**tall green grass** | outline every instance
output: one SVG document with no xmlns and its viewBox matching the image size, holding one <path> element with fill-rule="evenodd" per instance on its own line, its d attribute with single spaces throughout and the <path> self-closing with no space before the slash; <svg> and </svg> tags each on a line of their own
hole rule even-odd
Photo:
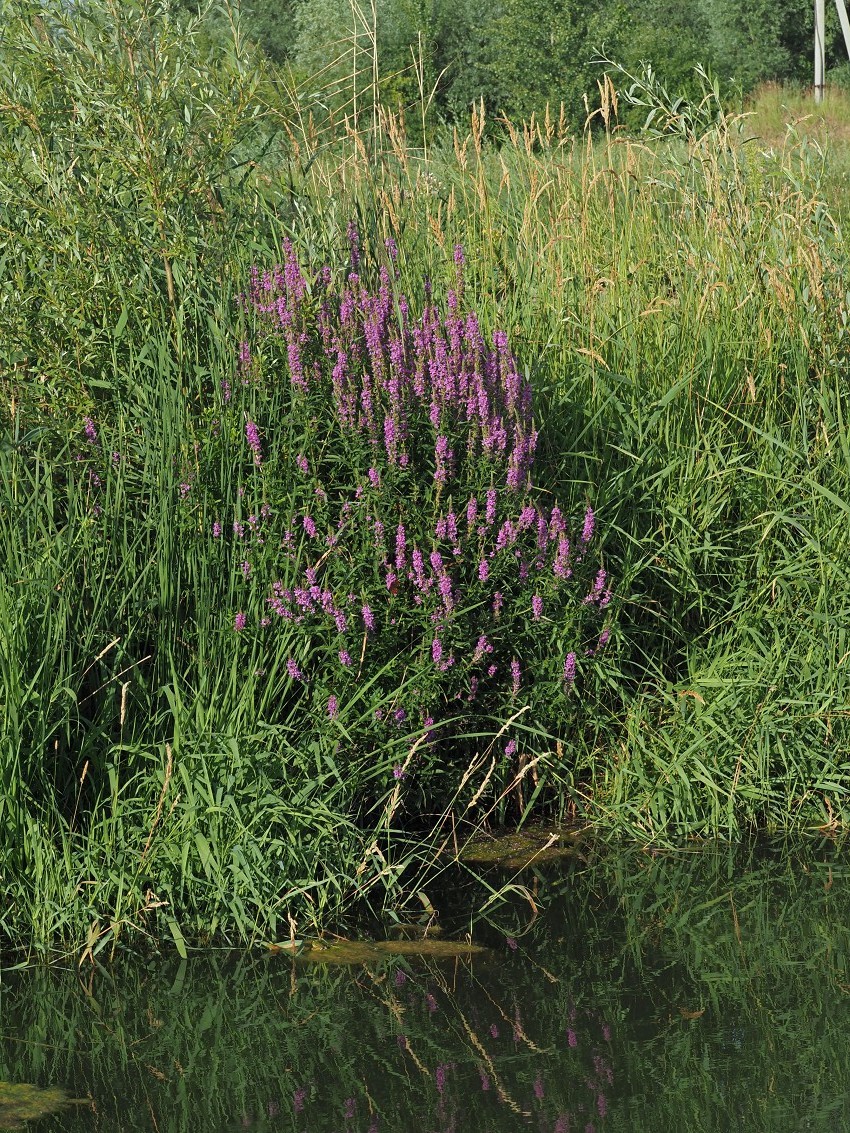
<svg viewBox="0 0 850 1133">
<path fill-rule="evenodd" d="M 252 653 L 231 627 L 241 577 L 238 558 L 210 550 L 211 503 L 251 491 L 250 475 L 217 443 L 221 381 L 233 381 L 245 320 L 236 301 L 252 263 L 270 267 L 288 234 L 308 263 L 338 262 L 346 222 L 357 219 L 367 253 L 377 260 L 388 236 L 401 247 L 399 287 L 414 298 L 451 280 L 453 245 L 466 247 L 466 299 L 488 331 L 501 325 L 537 390 L 538 484 L 580 513 L 592 503 L 604 534 L 604 565 L 617 585 L 618 625 L 597 685 L 587 686 L 577 715 L 548 737 L 529 719 L 527 736 L 554 775 L 547 795 L 519 777 L 488 817 L 576 816 L 650 840 L 846 823 L 848 813 L 847 546 L 847 246 L 824 198 L 821 168 L 804 145 L 765 157 L 724 114 L 669 139 L 628 138 L 617 131 L 614 89 L 605 85 L 597 132 L 575 139 L 556 120 L 502 125 L 495 139 L 477 112 L 467 136 L 433 140 L 426 153 L 406 144 L 402 120 L 370 111 L 368 123 L 316 126 L 285 83 L 243 43 L 234 13 L 230 46 L 204 47 L 203 21 L 183 25 L 153 4 L 54 9 L 7 1 L 0 41 L 0 324 L 3 431 L 0 447 L 0 887 L 0 935 L 43 948 L 151 937 L 267 939 L 329 924 L 364 899 L 395 907 L 416 893 L 439 848 L 453 847 L 483 812 L 467 813 L 469 773 L 482 780 L 502 723 L 466 740 L 452 786 L 401 791 L 391 775 L 416 738 L 358 750 L 286 691 L 287 635 Z M 202 449 L 211 492 L 194 487 Z M 365 696 L 351 711 L 372 714 L 383 702 Z M 86 438 L 85 417 L 97 422 L 97 445 Z"/>
</svg>

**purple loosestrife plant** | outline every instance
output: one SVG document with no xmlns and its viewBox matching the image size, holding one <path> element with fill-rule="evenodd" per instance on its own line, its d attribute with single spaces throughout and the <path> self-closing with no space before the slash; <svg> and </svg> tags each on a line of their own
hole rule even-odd
<svg viewBox="0 0 850 1133">
<path fill-rule="evenodd" d="M 250 368 L 250 384 L 219 400 L 223 437 L 240 429 L 261 475 L 250 481 L 270 497 L 250 500 L 257 524 L 246 523 L 232 499 L 215 501 L 221 552 L 233 554 L 241 608 L 272 619 L 263 640 L 282 634 L 285 672 L 299 685 L 307 729 L 324 726 L 357 697 L 372 697 L 372 711 L 356 711 L 347 743 L 374 751 L 404 730 L 427 741 L 416 755 L 438 775 L 447 773 L 452 761 L 440 756 L 452 734 L 484 732 L 528 704 L 529 718 L 554 734 L 564 734 L 583 701 L 569 692 L 606 661 L 600 651 L 612 618 L 610 581 L 593 554 L 598 520 L 591 508 L 573 522 L 534 481 L 537 440 L 531 383 L 502 330 L 487 332 L 473 311 L 464 310 L 466 258 L 461 248 L 450 253 L 453 284 L 442 306 L 429 286 L 420 302 L 397 292 L 395 244 L 376 266 L 354 225 L 347 232 L 347 267 L 303 266 L 292 243 L 284 242 L 284 264 L 253 274 L 242 307 L 256 325 L 239 349 L 239 368 Z"/>
</svg>

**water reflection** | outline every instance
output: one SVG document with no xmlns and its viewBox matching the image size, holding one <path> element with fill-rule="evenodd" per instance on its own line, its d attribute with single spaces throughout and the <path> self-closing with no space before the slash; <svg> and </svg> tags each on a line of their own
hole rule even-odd
<svg viewBox="0 0 850 1133">
<path fill-rule="evenodd" d="M 89 1101 L 29 1126 L 57 1130 L 284 1130 L 299 1133 L 374 1133 L 386 1130 L 498 1133 L 527 1126 L 548 1133 L 593 1133 L 605 1130 L 845 1130 L 850 1127 L 850 1055 L 848 1049 L 850 878 L 838 850 L 812 846 L 778 853 L 705 850 L 665 855 L 596 853 L 528 880 L 547 910 L 535 918 L 526 899 L 501 908 L 497 923 L 474 925 L 473 934 L 487 952 L 448 960 L 386 954 L 352 966 L 309 964 L 282 954 L 238 959 L 221 956 L 142 964 L 125 961 L 110 970 L 5 973 L 0 991 L 0 1081 L 56 1086 Z"/>
</svg>

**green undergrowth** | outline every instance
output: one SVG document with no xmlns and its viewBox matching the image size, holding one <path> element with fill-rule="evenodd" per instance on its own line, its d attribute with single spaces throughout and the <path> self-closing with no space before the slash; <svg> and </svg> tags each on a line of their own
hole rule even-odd
<svg viewBox="0 0 850 1133">
<path fill-rule="evenodd" d="M 436 138 L 426 154 L 405 144 L 402 122 L 387 117 L 317 130 L 286 84 L 241 39 L 235 14 L 229 48 L 153 6 L 46 7 L 6 2 L 0 41 L 0 542 L 0 938 L 18 945 L 110 951 L 119 942 L 267 941 L 312 934 L 365 906 L 399 915 L 471 833 L 501 823 L 581 821 L 647 841 L 845 825 L 848 815 L 848 501 L 846 241 L 824 191 L 824 164 L 802 143 L 763 153 L 722 110 L 664 119 L 657 137 L 628 137 L 617 131 L 613 90 L 605 86 L 593 133 L 576 139 L 548 120 L 489 132 L 477 113 L 467 136 Z M 434 736 L 415 715 L 429 642 L 390 655 L 332 712 L 334 646 L 284 628 L 272 637 L 235 628 L 249 574 L 265 554 L 294 577 L 310 565 L 304 540 L 287 560 L 270 541 L 248 566 L 210 534 L 223 512 L 244 526 L 272 491 L 277 509 L 299 490 L 283 455 L 327 459 L 327 438 L 291 412 L 285 349 L 254 386 L 239 368 L 240 343 L 263 331 L 240 301 L 251 274 L 282 262 L 287 237 L 304 266 L 345 271 L 349 221 L 360 230 L 365 275 L 377 283 L 390 238 L 400 250 L 392 287 L 420 314 L 428 282 L 441 305 L 456 279 L 453 248 L 464 247 L 464 310 L 477 312 L 485 337 L 500 327 L 533 391 L 537 450 L 529 492 L 579 525 L 589 504 L 597 517 L 593 561 L 613 583 L 609 644 L 597 658 L 567 615 L 538 641 L 540 672 L 576 652 L 579 677 L 565 698 L 510 692 L 473 719 L 457 684 Z M 254 467 L 243 429 L 256 418 L 273 459 Z M 361 547 L 350 572 L 370 570 L 369 593 L 386 593 L 383 576 Z M 286 666 L 313 662 L 311 701 Z M 429 470 L 423 471 L 422 496 L 434 508 Z"/>
</svg>

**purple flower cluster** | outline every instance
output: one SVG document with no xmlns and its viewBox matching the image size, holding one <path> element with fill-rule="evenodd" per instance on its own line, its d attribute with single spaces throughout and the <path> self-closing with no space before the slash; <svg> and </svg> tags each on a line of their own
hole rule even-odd
<svg viewBox="0 0 850 1133">
<path fill-rule="evenodd" d="M 474 313 L 461 314 L 456 292 L 449 292 L 447 313 L 443 317 L 433 303 L 427 303 L 419 319 L 413 319 L 406 296 L 393 297 L 388 270 L 381 268 L 378 293 L 371 293 L 357 273 L 360 261 L 359 238 L 352 225 L 349 229 L 352 269 L 338 295 L 329 288 L 330 273 L 321 273 L 318 284 L 326 289 L 319 309 L 290 242 L 284 242 L 285 264 L 263 274 L 254 269 L 248 298 L 270 327 L 283 334 L 291 385 L 306 395 L 330 375 L 334 411 L 340 426 L 366 436 L 373 451 L 391 466 L 409 467 L 428 425 L 431 433 L 430 460 L 434 481 L 442 490 L 459 480 L 463 464 L 471 468 L 482 460 L 503 477 L 504 486 L 513 493 L 525 488 L 538 439 L 533 425 L 530 382 L 520 374 L 503 331 L 495 331 L 488 345 Z M 464 435 L 463 451 L 452 446 L 451 436 Z M 463 252 L 455 249 L 455 263 L 463 265 Z"/>
<path fill-rule="evenodd" d="M 304 451 L 285 449 L 278 467 L 290 469 L 286 513 L 276 510 L 282 528 L 260 551 L 259 527 L 234 520 L 234 539 L 252 542 L 239 553 L 245 588 L 262 589 L 267 611 L 259 626 L 284 621 L 312 639 L 304 655 L 324 657 L 303 672 L 289 657 L 286 674 L 317 698 L 318 712 L 334 720 L 343 697 L 380 694 L 377 710 L 354 714 L 387 728 L 424 729 L 430 744 L 440 720 L 458 719 L 457 701 L 484 716 L 519 700 L 550 711 L 558 689 L 568 694 L 585 662 L 607 643 L 611 631 L 600 616 L 612 600 L 607 575 L 591 558 L 597 519 L 589 506 L 576 529 L 532 487 L 530 476 L 537 442 L 530 382 L 521 372 L 500 329 L 485 339 L 475 313 L 462 311 L 464 254 L 454 249 L 455 283 L 441 312 L 428 287 L 422 313 L 416 316 L 407 297 L 393 292 L 395 244 L 370 290 L 358 232 L 348 227 L 349 269 L 339 284 L 330 269 L 304 272 L 290 242 L 284 242 L 284 263 L 268 272 L 253 271 L 246 301 L 256 311 L 267 347 L 252 354 L 248 343 L 240 351 L 240 364 L 260 384 L 266 364 L 289 375 L 283 398 Z M 242 417 L 248 447 L 258 467 L 277 444 L 275 427 Z M 516 739 L 507 739 L 506 756 L 519 752 Z M 233 629 L 245 630 L 247 616 L 240 611 Z M 223 524 L 216 518 L 212 536 L 222 539 Z M 252 479 L 269 491 L 270 477 Z M 297 564 L 281 571 L 275 560 Z"/>
</svg>

